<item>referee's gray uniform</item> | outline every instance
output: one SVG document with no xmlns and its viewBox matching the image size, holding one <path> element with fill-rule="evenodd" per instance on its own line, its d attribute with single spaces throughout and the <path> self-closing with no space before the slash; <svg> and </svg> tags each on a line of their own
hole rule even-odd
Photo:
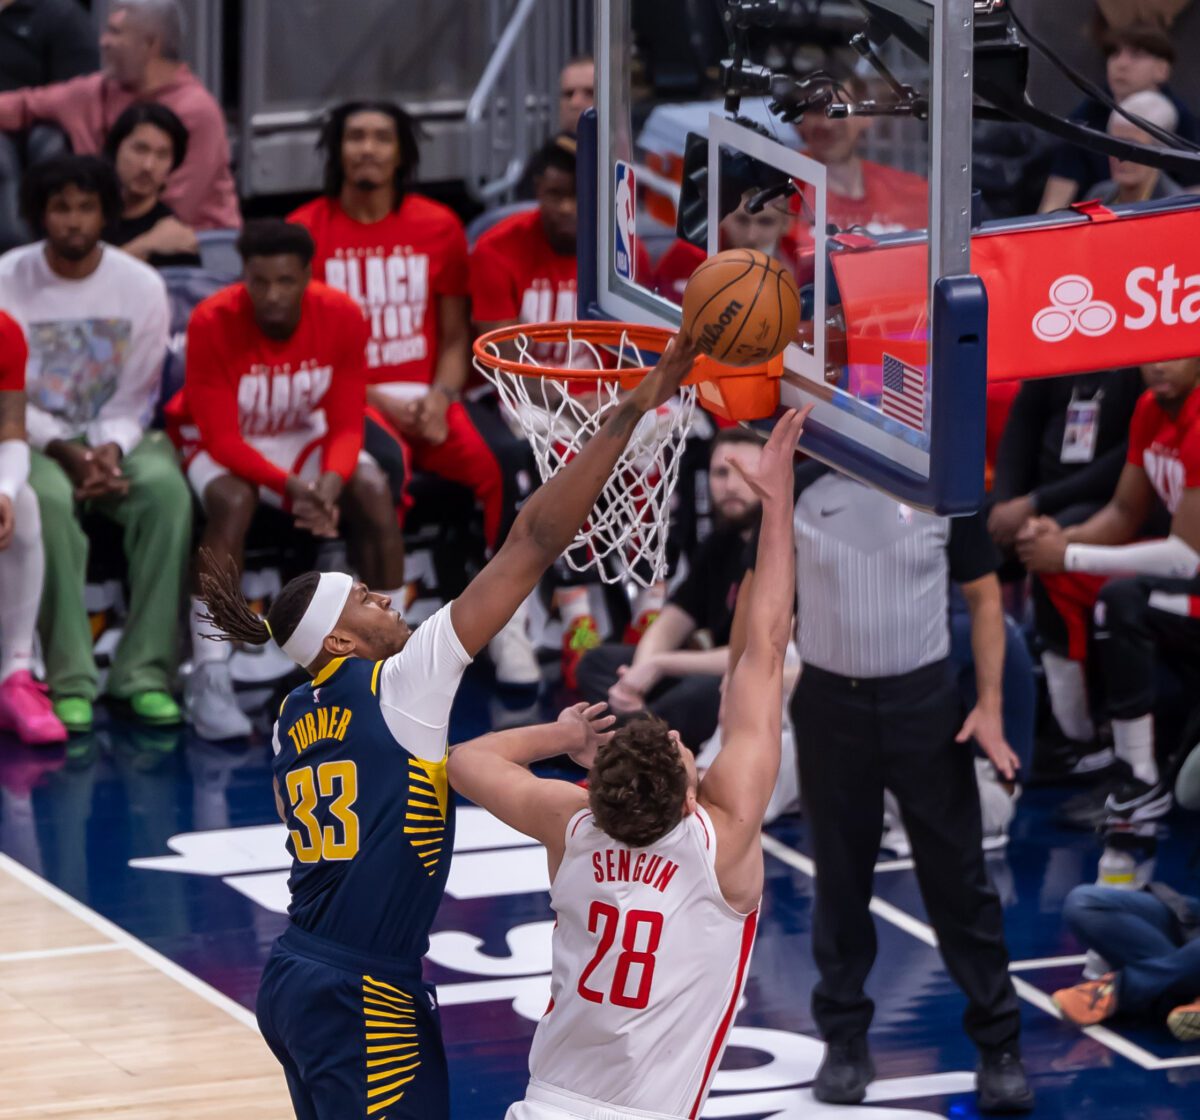
<svg viewBox="0 0 1200 1120">
<path fill-rule="evenodd" d="M 949 581 L 973 582 L 995 571 L 996 555 L 981 517 L 950 520 L 918 512 L 839 474 L 827 473 L 800 492 L 794 519 L 797 553 L 797 642 L 804 668 L 792 700 L 802 790 L 818 872 L 812 941 L 820 978 L 813 995 L 813 1016 L 829 1044 L 849 1044 L 865 1038 L 874 1009 L 863 988 L 876 954 L 876 932 L 868 909 L 882 826 L 884 787 L 896 794 L 909 835 L 922 895 L 948 970 L 969 999 L 964 1028 L 983 1052 L 1015 1049 L 1019 1031 L 1018 1003 L 1008 973 L 1000 903 L 988 880 L 982 856 L 980 807 L 971 745 L 955 743 L 965 712 L 949 661 Z"/>
</svg>

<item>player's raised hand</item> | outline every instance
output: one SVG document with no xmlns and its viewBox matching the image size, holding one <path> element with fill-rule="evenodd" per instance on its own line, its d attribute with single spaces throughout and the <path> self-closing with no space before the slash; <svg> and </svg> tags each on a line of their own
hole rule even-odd
<svg viewBox="0 0 1200 1120">
<path fill-rule="evenodd" d="M 631 396 L 642 409 L 647 411 L 658 407 L 674 396 L 685 379 L 691 371 L 699 350 L 694 340 L 682 330 L 671 339 L 655 367 L 645 378 Z"/>
<path fill-rule="evenodd" d="M 568 755 L 577 765 L 590 770 L 598 748 L 612 739 L 614 733 L 611 729 L 616 721 L 616 717 L 608 713 L 608 706 L 603 702 L 591 705 L 582 702 L 565 709 L 559 714 L 557 722 L 566 728 L 571 744 L 567 748 Z"/>
<path fill-rule="evenodd" d="M 730 459 L 730 463 L 756 495 L 765 503 L 769 501 L 786 501 L 790 506 L 794 488 L 794 453 L 805 422 L 813 407 L 811 403 L 798 410 L 791 409 L 778 421 L 765 445 L 756 468 L 751 471 L 737 459 Z"/>
</svg>

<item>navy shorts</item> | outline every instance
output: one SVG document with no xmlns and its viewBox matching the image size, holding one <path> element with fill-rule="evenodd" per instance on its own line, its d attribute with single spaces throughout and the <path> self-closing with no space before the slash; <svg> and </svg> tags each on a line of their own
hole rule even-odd
<svg viewBox="0 0 1200 1120">
<path fill-rule="evenodd" d="M 434 987 L 421 982 L 417 972 L 350 967 L 348 958 L 333 964 L 297 941 L 293 930 L 276 944 L 264 970 L 257 1001 L 257 1019 L 266 1042 L 283 1067 L 297 1120 L 449 1120 L 448 1074 Z"/>
</svg>

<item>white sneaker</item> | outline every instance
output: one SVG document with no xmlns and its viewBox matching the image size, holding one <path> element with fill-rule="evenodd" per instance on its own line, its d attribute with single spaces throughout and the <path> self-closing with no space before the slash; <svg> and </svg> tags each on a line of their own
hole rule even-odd
<svg viewBox="0 0 1200 1120">
<path fill-rule="evenodd" d="M 977 758 L 975 761 L 983 827 L 983 851 L 995 851 L 1006 846 L 1009 839 L 1009 827 L 1015 814 L 1016 802 L 1019 796 L 1019 786 L 1015 786 L 1011 793 L 1001 781 L 992 764 L 987 759 Z"/>
<path fill-rule="evenodd" d="M 539 684 L 541 680 L 540 668 L 535 651 L 526 631 L 526 612 L 522 607 L 489 644 L 489 654 L 494 665 L 496 682 L 501 685 L 529 687 Z"/>
<path fill-rule="evenodd" d="M 912 854 L 911 844 L 901 818 L 898 802 L 891 790 L 885 790 L 884 799 L 883 832 L 880 844 L 881 854 L 886 854 L 896 859 L 909 859 Z"/>
<path fill-rule="evenodd" d="M 251 722 L 238 705 L 228 662 L 199 662 L 187 678 L 184 691 L 184 705 L 187 718 L 202 739 L 216 741 L 248 736 L 252 729 Z"/>
</svg>

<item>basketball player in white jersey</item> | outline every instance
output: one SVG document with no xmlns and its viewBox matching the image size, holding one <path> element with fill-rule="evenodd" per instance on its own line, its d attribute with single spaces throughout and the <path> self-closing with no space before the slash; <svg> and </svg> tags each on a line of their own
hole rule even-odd
<svg viewBox="0 0 1200 1120">
<path fill-rule="evenodd" d="M 792 610 L 794 551 L 792 536 L 793 452 L 807 412 L 790 412 L 775 427 L 755 473 L 742 472 L 763 503 L 754 588 L 739 603 L 735 632 L 746 633 L 744 650 L 732 668 L 722 714 L 723 750 L 700 781 L 690 752 L 663 722 L 642 717 L 612 733 L 602 705 L 565 711 L 556 724 L 489 735 L 453 749 L 447 770 L 452 786 L 506 823 L 546 845 L 554 912 L 552 999 L 533 1040 L 527 1097 L 510 1108 L 507 1120 L 555 1120 L 559 1118 L 697 1118 L 721 1058 L 746 977 L 764 879 L 759 833 L 780 765 L 783 666 Z M 589 769 L 588 788 L 532 775 L 529 764 L 566 752 Z"/>
</svg>

